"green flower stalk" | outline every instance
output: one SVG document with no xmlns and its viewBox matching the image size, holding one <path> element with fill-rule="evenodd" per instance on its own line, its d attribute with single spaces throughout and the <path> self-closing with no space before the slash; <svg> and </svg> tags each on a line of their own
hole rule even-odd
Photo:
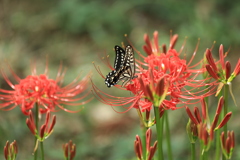
<svg viewBox="0 0 240 160">
<path fill-rule="evenodd" d="M 195 160 L 196 158 L 195 143 L 198 138 L 198 131 L 197 126 L 193 121 L 192 122 L 190 118 L 189 120 L 186 127 L 187 132 L 191 145 L 191 160 Z"/>
</svg>

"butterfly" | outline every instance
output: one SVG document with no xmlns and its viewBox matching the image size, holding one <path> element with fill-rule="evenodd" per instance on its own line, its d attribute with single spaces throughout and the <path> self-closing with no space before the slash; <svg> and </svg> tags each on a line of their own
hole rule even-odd
<svg viewBox="0 0 240 160">
<path fill-rule="evenodd" d="M 114 69 L 116 69 L 112 71 L 106 76 L 105 83 L 109 88 L 115 85 L 121 80 L 123 80 L 123 82 L 122 87 L 123 87 L 131 80 L 137 77 L 136 75 L 135 77 L 135 63 L 134 54 L 132 46 L 128 45 L 126 46 L 125 50 L 119 46 L 117 44 L 115 47 L 116 57 L 115 55 Z"/>
</svg>

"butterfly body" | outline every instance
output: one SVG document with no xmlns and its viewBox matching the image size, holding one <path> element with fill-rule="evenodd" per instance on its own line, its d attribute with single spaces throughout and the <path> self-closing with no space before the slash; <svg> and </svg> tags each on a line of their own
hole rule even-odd
<svg viewBox="0 0 240 160">
<path fill-rule="evenodd" d="M 124 86 L 131 80 L 137 77 L 133 74 L 135 74 L 135 62 L 133 49 L 130 45 L 126 46 L 125 51 L 120 47 L 116 45 L 115 48 L 116 55 L 115 60 L 114 69 L 116 69 L 112 71 L 106 76 L 105 83 L 109 88 L 112 86 L 116 85 L 120 80 L 123 80 L 123 82 L 122 86 Z"/>
</svg>

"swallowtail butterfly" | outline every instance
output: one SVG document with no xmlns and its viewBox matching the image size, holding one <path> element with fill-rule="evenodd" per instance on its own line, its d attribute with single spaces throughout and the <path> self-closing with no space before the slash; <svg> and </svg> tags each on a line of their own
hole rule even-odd
<svg viewBox="0 0 240 160">
<path fill-rule="evenodd" d="M 124 86 L 132 79 L 136 78 L 138 76 L 135 76 L 135 62 L 133 48 L 129 45 L 126 46 L 125 50 L 120 47 L 121 46 L 116 45 L 115 48 L 116 55 L 114 65 L 114 69 L 116 69 L 112 71 L 106 76 L 105 83 L 109 88 L 114 85 L 115 85 L 120 81 L 118 80 L 123 80 L 123 82 L 122 86 Z"/>
</svg>

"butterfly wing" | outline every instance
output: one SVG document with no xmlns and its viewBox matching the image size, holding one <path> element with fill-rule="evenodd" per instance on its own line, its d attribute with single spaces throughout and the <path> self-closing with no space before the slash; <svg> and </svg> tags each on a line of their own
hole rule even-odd
<svg viewBox="0 0 240 160">
<path fill-rule="evenodd" d="M 109 88 L 118 83 L 119 79 L 119 74 L 120 76 L 119 71 L 117 72 L 116 70 L 112 70 L 114 71 L 108 72 L 110 73 L 106 76 L 105 83 L 107 86 L 108 88 L 109 86 Z"/>
<path fill-rule="evenodd" d="M 131 77 L 132 73 L 131 68 L 128 66 L 124 66 L 126 67 L 122 70 L 122 74 L 119 76 L 119 80 L 122 80 L 123 81 L 122 86 L 123 87 L 132 79 L 132 75 Z"/>
<path fill-rule="evenodd" d="M 121 73 L 121 68 L 123 67 L 125 60 L 125 56 L 126 56 L 125 52 L 120 46 L 116 45 L 115 48 L 115 52 L 116 54 L 114 64 L 114 69 L 116 69 L 112 71 L 106 76 L 105 83 L 109 88 L 114 85 L 118 83 L 119 79 L 120 76 L 122 72 Z"/>
<path fill-rule="evenodd" d="M 129 45 L 127 47 L 126 45 L 125 53 L 126 51 L 125 61 L 123 66 L 122 73 L 119 78 L 119 80 L 123 80 L 123 82 L 122 87 L 123 87 L 132 79 L 136 78 L 138 76 L 135 76 L 135 61 L 133 48 Z"/>
<path fill-rule="evenodd" d="M 118 83 L 119 80 L 123 80 L 123 82 L 122 87 L 123 87 L 132 79 L 136 78 L 135 73 L 135 62 L 133 49 L 130 45 L 126 46 L 125 51 L 120 47 L 116 45 L 115 48 L 116 54 L 114 66 L 115 70 L 112 71 L 106 76 L 105 83 L 108 86 L 106 87 L 110 87 Z"/>
<path fill-rule="evenodd" d="M 116 45 L 115 48 L 116 57 L 115 55 L 114 69 L 116 70 L 118 70 L 123 66 L 125 59 L 125 52 L 120 46 Z"/>
<path fill-rule="evenodd" d="M 130 71 L 127 72 L 131 74 L 130 76 L 132 80 L 135 74 L 135 61 L 133 48 L 129 45 L 127 45 L 125 51 L 126 49 L 125 53 L 126 51 L 125 66 L 129 66 L 130 67 Z"/>
</svg>

